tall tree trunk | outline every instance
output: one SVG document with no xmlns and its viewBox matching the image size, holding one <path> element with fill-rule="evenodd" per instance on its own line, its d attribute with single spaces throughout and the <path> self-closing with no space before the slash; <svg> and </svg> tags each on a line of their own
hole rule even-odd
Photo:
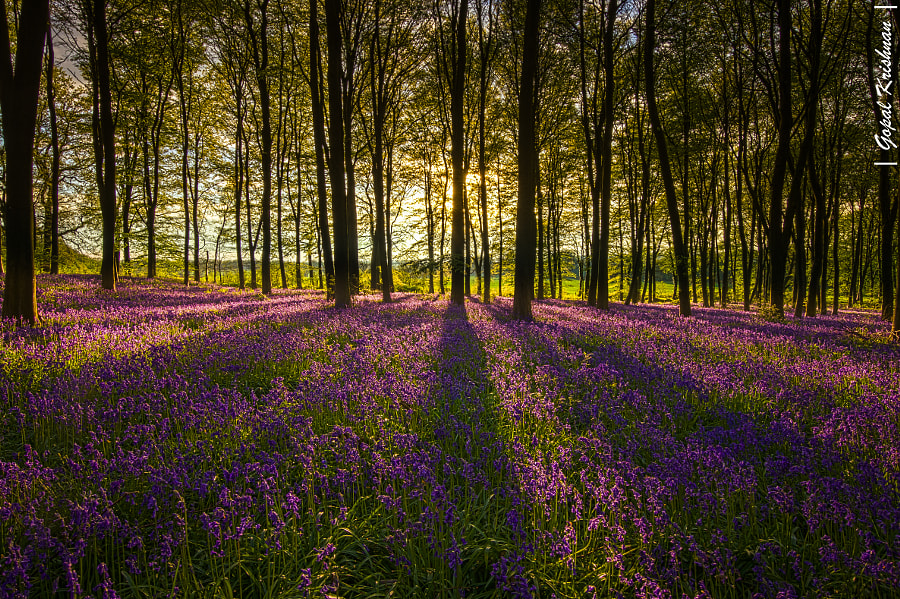
<svg viewBox="0 0 900 599">
<path fill-rule="evenodd" d="M 832 255 L 832 261 L 834 265 L 833 284 L 833 291 L 832 314 L 837 315 L 839 311 L 840 303 L 840 266 L 838 250 L 839 242 L 839 226 L 840 204 L 840 195 L 836 188 L 834 194 L 834 203 L 832 217 L 832 225 L 833 229 L 832 234 L 833 238 Z M 900 297 L 899 293 L 897 297 Z"/>
<path fill-rule="evenodd" d="M 783 195 L 787 172 L 790 149 L 792 121 L 791 66 L 791 33 L 792 27 L 791 6 L 789 0 L 777 0 L 779 39 L 778 64 L 778 139 L 770 186 L 770 194 L 768 238 L 770 290 L 769 298 L 776 317 L 784 317 L 784 291 L 787 256 L 787 247 L 790 239 L 792 211 L 785 217 L 783 202 Z"/>
<path fill-rule="evenodd" d="M 236 97 L 237 113 L 237 121 L 235 147 L 235 231 L 236 251 L 239 281 L 239 287 L 241 290 L 245 289 L 245 278 L 241 242 L 241 215 L 242 203 L 241 199 L 244 173 L 243 168 L 242 144 L 243 138 L 243 122 L 244 114 L 242 110 L 242 103 L 240 97 Z"/>
<path fill-rule="evenodd" d="M 793 292 L 795 297 L 794 318 L 801 318 L 804 314 L 804 304 L 807 284 L 806 275 L 807 258 L 806 253 L 806 236 L 805 191 L 799 194 L 797 209 L 795 215 L 795 237 L 794 254 L 795 268 Z"/>
<path fill-rule="evenodd" d="M 428 265 L 429 287 L 429 293 L 433 295 L 435 292 L 434 281 L 435 259 L 434 243 L 435 239 L 435 225 L 434 210 L 432 198 L 432 192 L 433 184 L 430 155 L 427 152 L 427 150 L 423 150 L 423 156 L 425 163 L 424 184 L 427 224 Z"/>
<path fill-rule="evenodd" d="M 544 300 L 544 237 L 543 214 L 543 196 L 539 182 L 540 176 L 537 172 L 536 181 L 537 229 L 537 292 L 535 295 L 537 300 Z M 539 163 L 539 152 L 535 159 Z"/>
<path fill-rule="evenodd" d="M 751 240 L 749 246 L 745 228 L 743 202 L 743 179 L 741 171 L 745 162 L 747 130 L 749 126 L 749 118 L 746 112 L 743 93 L 743 72 L 736 52 L 734 57 L 736 76 L 735 82 L 738 101 L 738 151 L 735 169 L 736 186 L 735 197 L 738 231 L 741 247 L 742 290 L 743 294 L 743 311 L 750 312 L 750 306 L 752 263 L 751 249 L 752 245 L 753 227 L 751 223 Z"/>
<path fill-rule="evenodd" d="M 387 261 L 384 174 L 384 146 L 383 139 L 386 113 L 388 109 L 385 85 L 386 61 L 382 54 L 380 28 L 381 6 L 380 0 L 375 0 L 374 31 L 370 51 L 370 73 L 372 104 L 373 131 L 375 140 L 372 161 L 375 207 L 375 229 L 373 241 L 373 275 L 372 289 L 381 289 L 383 302 L 391 303 L 391 286 L 386 275 L 390 267 Z"/>
<path fill-rule="evenodd" d="M 676 192 L 670 166 L 666 136 L 660 121 L 656 98 L 654 59 L 655 47 L 655 0 L 648 0 L 646 8 L 646 26 L 644 56 L 645 74 L 648 113 L 656 142 L 660 165 L 665 190 L 672 237 L 679 298 L 679 311 L 681 316 L 690 316 L 691 308 L 688 284 L 688 256 L 682 233 Z"/>
<path fill-rule="evenodd" d="M 795 318 L 801 318 L 804 313 L 803 305 L 806 289 L 806 237 L 805 206 L 803 186 L 805 172 L 809 165 L 810 161 L 814 160 L 812 153 L 814 143 L 820 84 L 820 60 L 822 40 L 822 23 L 821 0 L 812 0 L 811 5 L 812 14 L 809 41 L 810 68 L 809 66 L 810 85 L 805 100 L 806 117 L 804 135 L 797 158 L 797 163 L 792 178 L 788 209 L 796 210 L 796 236 L 795 259 L 796 265 L 794 286 L 796 295 Z"/>
<path fill-rule="evenodd" d="M 345 189 L 346 223 L 348 246 L 348 275 L 351 296 L 359 294 L 360 272 L 359 262 L 357 205 L 356 200 L 355 155 L 353 145 L 353 122 L 354 102 L 356 98 L 355 77 L 358 42 L 351 27 L 346 38 L 342 38 L 342 46 L 346 49 L 342 59 L 342 83 L 343 119 L 344 169 L 346 185 Z M 349 3 L 344 3 L 344 19 L 348 20 Z"/>
<path fill-rule="evenodd" d="M 191 195 L 192 209 L 192 221 L 194 242 L 193 247 L 194 279 L 198 283 L 200 279 L 200 267 L 199 263 L 200 247 L 199 187 L 200 175 L 200 162 L 202 150 L 202 138 L 199 129 L 199 122 L 198 127 L 195 131 L 194 138 L 194 156 L 193 160 L 194 164 L 192 182 L 193 187 Z"/>
<path fill-rule="evenodd" d="M 187 33 L 184 22 L 184 10 L 183 3 L 179 1 L 176 8 L 178 21 L 179 39 L 178 56 L 174 56 L 173 67 L 177 72 L 176 78 L 178 87 L 181 122 L 181 140 L 182 144 L 181 165 L 181 174 L 184 226 L 183 251 L 183 284 L 187 286 L 189 282 L 189 265 L 190 231 L 191 221 L 189 207 L 189 163 L 188 156 L 190 139 L 189 134 L 189 116 L 192 109 L 193 91 L 192 81 L 186 92 L 185 85 L 185 70 L 187 38 Z M 186 97 L 186 93 L 190 93 L 190 97 Z"/>
<path fill-rule="evenodd" d="M 106 18 L 106 0 L 87 0 L 86 7 L 89 13 L 90 25 L 88 39 L 90 53 L 92 57 L 92 76 L 94 108 L 93 113 L 93 125 L 96 166 L 96 172 L 102 219 L 102 241 L 101 282 L 104 289 L 115 290 L 116 284 L 115 243 L 116 221 L 116 187 L 115 126 L 112 114 L 112 102 L 110 86 L 110 73 L 109 40 Z"/>
<path fill-rule="evenodd" d="M 55 82 L 54 75 L 55 61 L 52 34 L 52 28 L 48 20 L 47 39 L 47 46 L 48 52 L 46 81 L 47 89 L 47 99 L 49 112 L 52 156 L 51 161 L 51 171 L 50 175 L 51 181 L 51 215 L 49 231 L 50 237 L 49 272 L 53 274 L 59 274 L 59 190 L 60 168 L 60 151 L 55 96 Z"/>
<path fill-rule="evenodd" d="M 325 8 L 328 55 L 328 72 L 329 140 L 330 144 L 329 171 L 331 184 L 334 230 L 335 306 L 339 308 L 349 306 L 351 302 L 350 275 L 350 242 L 348 230 L 347 202 L 344 173 L 345 169 L 342 91 L 342 45 L 339 8 L 339 2 L 326 2 Z"/>
<path fill-rule="evenodd" d="M 249 253 L 249 257 L 251 277 L 250 285 L 253 290 L 257 289 L 257 269 L 256 256 L 255 252 L 258 245 L 258 238 L 254 237 L 252 218 L 252 211 L 250 190 L 251 186 L 250 156 L 250 147 L 249 132 L 245 130 L 244 143 L 245 150 L 244 155 L 244 202 L 246 209 L 246 218 L 247 242 Z"/>
<path fill-rule="evenodd" d="M 252 8 L 249 0 L 244 1 L 244 11 L 251 44 L 262 113 L 261 156 L 263 175 L 263 190 L 261 206 L 261 222 L 263 241 L 261 264 L 262 293 L 269 296 L 272 292 L 271 273 L 271 209 L 272 161 L 271 102 L 268 83 L 269 58 L 268 53 L 268 0 L 257 0 L 256 5 L 260 12 L 260 22 L 258 35 L 254 23 Z"/>
<path fill-rule="evenodd" d="M 824 192 L 819 179 L 815 160 L 811 158 L 809 166 L 809 177 L 815 201 L 815 212 L 813 230 L 813 258 L 810 277 L 806 310 L 806 316 L 815 317 L 818 313 L 818 303 L 820 292 L 820 287 L 823 283 L 823 267 L 826 255 L 825 239 L 826 219 L 826 205 Z"/>
<path fill-rule="evenodd" d="M 130 132 L 127 132 L 125 137 L 124 150 L 124 159 L 127 169 L 127 173 L 124 183 L 122 206 L 122 243 L 124 263 L 130 269 L 130 248 L 131 228 L 132 224 L 131 219 L 131 209 L 133 190 L 134 171 L 136 167 L 136 161 L 138 152 L 136 147 L 132 148 L 130 141 Z"/>
<path fill-rule="evenodd" d="M 491 261 L 488 228 L 487 190 L 486 169 L 486 131 L 485 122 L 488 86 L 489 82 L 489 64 L 492 58 L 493 22 L 493 0 L 489 0 L 487 6 L 488 13 L 487 17 L 488 31 L 487 39 L 484 38 L 484 22 L 483 17 L 484 3 L 479 1 L 476 5 L 476 11 L 478 16 L 480 60 L 478 133 L 479 137 L 478 156 L 479 188 L 479 196 L 481 211 L 482 264 L 484 283 L 482 301 L 486 304 L 491 302 Z"/>
<path fill-rule="evenodd" d="M 615 86 L 614 69 L 614 26 L 618 8 L 617 0 L 608 0 L 608 8 L 604 33 L 604 99 L 603 112 L 604 120 L 602 138 L 600 142 L 600 181 L 601 191 L 599 253 L 598 290 L 596 306 L 601 309 L 609 309 L 608 277 L 612 164 L 612 136 L 614 121 Z"/>
<path fill-rule="evenodd" d="M 18 17 L 17 43 L 14 69 L 6 4 L 1 9 L 0 40 L 0 106 L 2 113 L 3 142 L 6 150 L 6 189 L 7 268 L 3 297 L 2 318 L 13 318 L 34 325 L 38 319 L 34 262 L 34 228 L 32 204 L 33 184 L 33 155 L 44 46 L 49 22 L 49 1 L 24 2 Z"/>
<path fill-rule="evenodd" d="M 465 289 L 465 264 L 464 249 L 465 225 L 464 214 L 465 172 L 463 166 L 465 147 L 464 98 L 467 48 L 466 35 L 468 0 L 457 0 L 455 4 L 455 18 L 452 22 L 455 29 L 452 56 L 451 118 L 451 154 L 453 178 L 453 188 L 450 260 L 451 264 L 451 303 L 463 306 Z"/>
<path fill-rule="evenodd" d="M 518 201 L 516 223 L 516 247 L 515 288 L 513 304 L 513 317 L 520 320 L 532 320 L 531 297 L 534 284 L 536 225 L 534 212 L 537 166 L 537 154 L 535 144 L 535 120 L 534 89 L 537 70 L 537 58 L 539 43 L 539 25 L 541 0 L 527 0 L 521 75 L 518 110 Z"/>
<path fill-rule="evenodd" d="M 316 163 L 318 238 L 321 242 L 319 267 L 321 280 L 321 270 L 324 261 L 326 295 L 329 300 L 334 296 L 335 274 L 330 237 L 328 227 L 327 186 L 325 167 L 326 142 L 323 98 L 321 89 L 319 28 L 317 12 L 319 0 L 310 0 L 309 32 L 310 44 L 310 84 Z"/>
</svg>

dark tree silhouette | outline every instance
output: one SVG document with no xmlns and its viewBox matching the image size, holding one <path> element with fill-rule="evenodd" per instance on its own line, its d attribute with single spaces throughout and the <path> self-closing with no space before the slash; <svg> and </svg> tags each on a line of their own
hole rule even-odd
<svg viewBox="0 0 900 599">
<path fill-rule="evenodd" d="M 655 46 L 655 0 L 648 0 L 646 8 L 646 16 L 644 60 L 648 115 L 656 142 L 671 228 L 679 299 L 679 311 L 682 316 L 690 316 L 691 308 L 688 281 L 688 253 L 683 239 L 676 192 L 669 159 L 666 134 L 662 128 L 656 98 L 654 58 Z"/>
<path fill-rule="evenodd" d="M 458 0 L 455 4 L 454 19 L 451 20 L 455 30 L 455 44 L 451 55 L 452 71 L 451 94 L 451 157 L 453 177 L 452 198 L 452 215 L 450 256 L 451 266 L 451 287 L 450 302 L 461 306 L 464 301 L 465 279 L 464 240 L 465 229 L 464 212 L 465 173 L 464 168 L 465 140 L 464 107 L 466 62 L 467 50 L 466 27 L 468 0 Z"/>
<path fill-rule="evenodd" d="M 536 246 L 535 198 L 537 162 L 535 139 L 534 81 L 537 73 L 537 57 L 539 42 L 539 21 L 541 0 L 528 0 L 526 11 L 521 78 L 518 108 L 518 201 L 516 227 L 516 248 L 515 287 L 513 305 L 513 316 L 521 320 L 532 320 L 531 297 L 534 285 Z"/>
<path fill-rule="evenodd" d="M 331 184 L 334 233 L 335 303 L 336 307 L 347 307 L 351 304 L 349 273 L 349 243 L 344 164 L 342 83 L 342 40 L 340 22 L 340 1 L 326 2 L 325 12 L 328 53 L 328 71 L 329 139 L 330 144 L 329 167 Z"/>
<path fill-rule="evenodd" d="M 316 167 L 317 210 L 318 220 L 317 226 L 322 248 L 321 249 L 326 275 L 326 294 L 329 299 L 334 296 L 335 273 L 332 255 L 331 238 L 328 227 L 327 186 L 325 160 L 327 150 L 326 145 L 324 110 L 321 87 L 320 50 L 318 16 L 318 0 L 310 0 L 309 32 L 310 46 L 310 85 Z"/>
<path fill-rule="evenodd" d="M 6 195 L 7 267 L 2 315 L 34 324 L 37 320 L 36 283 L 34 264 L 34 227 L 32 207 L 33 180 L 32 176 L 34 139 L 44 48 L 49 19 L 49 0 L 24 0 L 18 19 L 15 59 L 13 63 L 6 3 L 2 7 L 2 23 L 0 27 L 0 50 L 3 54 L 3 60 L 0 64 L 0 108 L 2 112 L 3 141 L 6 152 Z"/>
<path fill-rule="evenodd" d="M 88 42 L 91 59 L 91 70 L 93 105 L 92 120 L 97 183 L 102 217 L 102 240 L 101 281 L 104 289 L 115 290 L 117 279 L 115 256 L 115 237 L 117 216 L 116 193 L 116 168 L 115 123 L 112 112 L 112 99 L 110 83 L 110 67 L 109 38 L 106 13 L 106 0 L 85 0 L 86 19 L 88 26 Z"/>
</svg>

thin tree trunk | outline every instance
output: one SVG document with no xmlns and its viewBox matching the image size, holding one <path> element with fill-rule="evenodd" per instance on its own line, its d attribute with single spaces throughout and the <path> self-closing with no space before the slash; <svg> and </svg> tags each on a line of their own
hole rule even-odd
<svg viewBox="0 0 900 599">
<path fill-rule="evenodd" d="M 52 158 L 51 167 L 51 199 L 50 245 L 49 266 L 49 273 L 54 274 L 59 274 L 59 189 L 60 167 L 60 151 L 56 108 L 54 75 L 55 61 L 52 36 L 52 28 L 48 20 L 47 39 L 48 58 L 47 63 L 47 99 L 49 110 Z M 0 267 L 0 274 L 2 274 L 2 267 Z M 127 235 L 125 243 L 127 248 Z"/>
<path fill-rule="evenodd" d="M 820 284 L 824 281 L 823 272 L 823 267 L 826 255 L 825 240 L 826 218 L 826 205 L 824 193 L 818 177 L 815 160 L 811 158 L 809 166 L 809 177 L 815 201 L 815 213 L 813 229 L 813 258 L 810 277 L 806 310 L 806 316 L 815 317 L 818 313 L 818 307 L 817 303 L 820 298 Z"/>
<path fill-rule="evenodd" d="M 243 138 L 243 122 L 244 114 L 241 108 L 243 104 L 238 96 L 236 99 L 237 109 L 237 121 L 235 147 L 235 223 L 236 248 L 237 262 L 239 278 L 239 287 L 241 290 L 245 289 L 245 278 L 241 242 L 241 211 L 242 205 L 241 198 L 243 187 L 243 179 L 244 175 L 243 168 L 242 144 Z"/>
</svg>

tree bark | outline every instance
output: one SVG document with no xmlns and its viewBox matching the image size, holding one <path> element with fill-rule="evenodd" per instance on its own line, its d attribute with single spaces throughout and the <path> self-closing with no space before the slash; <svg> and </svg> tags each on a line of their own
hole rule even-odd
<svg viewBox="0 0 900 599">
<path fill-rule="evenodd" d="M 49 270 L 50 274 L 59 274 L 59 189 L 60 167 L 60 149 L 55 97 L 55 81 L 54 77 L 55 61 L 52 34 L 52 28 L 48 19 L 47 40 L 48 57 L 47 64 L 47 99 L 49 112 L 52 156 L 51 161 L 51 219 L 49 232 L 50 238 Z"/>
<path fill-rule="evenodd" d="M 373 275 L 372 285 L 373 289 L 381 289 L 383 302 L 391 303 L 391 288 L 387 274 L 390 267 L 387 259 L 386 236 L 384 174 L 384 145 L 383 141 L 387 102 L 385 83 L 386 60 L 382 53 L 380 29 L 381 5 L 380 0 L 375 0 L 374 32 L 370 50 L 370 71 L 374 144 L 372 161 L 375 207 L 375 228 L 373 240 Z"/>
<path fill-rule="evenodd" d="M 777 0 L 779 37 L 778 68 L 778 139 L 770 186 L 768 241 L 770 275 L 770 290 L 769 297 L 775 317 L 782 318 L 784 313 L 784 290 L 787 256 L 787 247 L 789 243 L 793 214 L 788 214 L 785 219 L 783 194 L 786 179 L 791 138 L 792 121 L 791 74 L 791 35 L 792 25 L 790 0 Z"/>
<path fill-rule="evenodd" d="M 324 261 L 326 297 L 330 300 L 334 295 L 335 274 L 330 236 L 328 226 L 327 189 L 325 158 L 327 152 L 325 132 L 324 109 L 320 84 L 320 55 L 319 30 L 317 10 L 319 0 L 310 0 L 309 34 L 310 42 L 310 83 L 316 165 L 318 234 L 321 243 L 320 256 L 320 280 L 322 264 Z"/>
<path fill-rule="evenodd" d="M 109 40 L 106 15 L 106 0 L 87 0 L 86 5 L 91 23 L 89 29 L 89 46 L 92 46 L 92 78 L 94 102 L 93 124 L 96 165 L 96 172 L 102 219 L 102 241 L 101 282 L 104 289 L 115 290 L 117 277 L 115 259 L 116 205 L 116 177 L 115 126 L 112 114 L 112 102 L 110 86 L 110 73 Z"/>
<path fill-rule="evenodd" d="M 452 188 L 452 213 L 450 258 L 451 266 L 451 285 L 450 302 L 457 305 L 463 305 L 465 288 L 465 263 L 464 252 L 465 230 L 464 209 L 465 175 L 463 165 L 465 149 L 464 98 L 467 48 L 466 37 L 466 28 L 468 0 L 458 0 L 455 4 L 455 17 L 452 21 L 455 29 L 454 36 L 454 48 L 452 52 L 451 117 L 451 155 L 453 179 Z"/>
<path fill-rule="evenodd" d="M 0 49 L 3 53 L 0 63 L 0 109 L 2 113 L 3 142 L 6 149 L 6 199 L 7 267 L 3 299 L 2 316 L 34 325 L 38 319 L 36 296 L 36 279 L 34 265 L 34 228 L 32 204 L 33 184 L 32 167 L 39 92 L 43 59 L 43 49 L 49 22 L 49 0 L 24 2 L 18 20 L 15 69 L 13 65 L 6 3 L 0 8 L 2 19 L 0 26 Z"/>
<path fill-rule="evenodd" d="M 644 61 L 648 114 L 656 141 L 661 173 L 663 178 L 672 237 L 679 299 L 679 312 L 681 316 L 691 316 L 690 292 L 688 285 L 688 253 L 683 239 L 676 192 L 669 159 L 667 141 L 659 116 L 656 98 L 654 59 L 655 45 L 655 0 L 648 0 L 646 8 L 646 23 Z"/>
<path fill-rule="evenodd" d="M 491 300 L 491 261 L 488 228 L 487 190 L 486 169 L 486 131 L 485 122 L 488 86 L 489 82 L 489 66 L 493 56 L 493 0 L 489 0 L 487 6 L 487 21 L 488 29 L 486 41 L 484 35 L 484 26 L 483 15 L 484 5 L 481 1 L 476 4 L 479 27 L 480 72 L 479 83 L 479 144 L 478 151 L 479 195 L 481 210 L 482 264 L 484 283 L 482 301 L 487 305 Z"/>
<path fill-rule="evenodd" d="M 608 8 L 604 33 L 604 95 L 603 114 L 604 120 L 602 138 L 600 142 L 600 182 L 601 192 L 599 250 L 597 307 L 604 310 L 609 308 L 608 276 L 612 164 L 612 134 L 614 122 L 615 83 L 614 72 L 614 26 L 618 8 L 617 0 L 608 0 Z"/>
<path fill-rule="evenodd" d="M 536 227 L 534 211 L 537 163 L 535 143 L 535 125 L 534 92 L 539 41 L 539 25 L 541 0 L 528 0 L 526 10 L 521 77 L 518 106 L 518 201 L 516 223 L 516 247 L 515 288 L 513 304 L 513 317 L 519 320 L 532 321 L 531 296 L 534 284 Z"/>
<path fill-rule="evenodd" d="M 268 49 L 268 0 L 257 0 L 257 7 L 260 12 L 260 22 L 258 35 L 255 26 L 250 0 L 245 0 L 244 12 L 252 49 L 262 115 L 261 148 L 261 156 L 263 175 L 263 191 L 261 203 L 261 223 L 263 239 L 261 262 L 261 275 L 262 293 L 269 296 L 272 292 L 271 273 L 271 214 L 272 158 L 271 105 L 268 81 L 269 54 Z"/>
<path fill-rule="evenodd" d="M 348 307 L 351 303 L 350 286 L 350 248 L 348 230 L 347 203 L 344 172 L 345 164 L 343 131 L 342 74 L 342 36 L 340 24 L 340 3 L 335 1 L 325 3 L 325 8 L 328 54 L 328 68 L 329 140 L 330 144 L 329 171 L 331 183 L 334 232 L 335 308 Z"/>
</svg>

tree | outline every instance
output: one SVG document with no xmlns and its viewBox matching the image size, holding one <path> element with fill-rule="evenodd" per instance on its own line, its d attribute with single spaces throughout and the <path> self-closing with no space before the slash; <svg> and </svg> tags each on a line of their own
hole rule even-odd
<svg viewBox="0 0 900 599">
<path fill-rule="evenodd" d="M 117 220 L 115 122 L 113 118 L 110 79 L 111 60 L 109 50 L 109 37 L 106 12 L 106 0 L 84 0 L 84 6 L 90 56 L 93 107 L 92 124 L 97 184 L 102 217 L 102 241 L 101 282 L 104 289 L 115 290 L 117 277 L 115 257 L 116 224 Z"/>
<path fill-rule="evenodd" d="M 536 244 L 535 199 L 537 163 L 535 140 L 534 90 L 539 40 L 539 24 L 541 0 L 528 0 L 526 9 L 521 76 L 518 104 L 518 196 L 516 228 L 516 256 L 513 313 L 515 319 L 532 321 L 531 297 L 534 285 Z"/>
<path fill-rule="evenodd" d="M 45 242 L 49 235 L 50 246 L 49 259 L 49 273 L 54 274 L 59 274 L 59 189 L 60 167 L 60 147 L 55 95 L 56 91 L 54 82 L 55 78 L 55 62 L 53 45 L 52 28 L 48 20 L 47 39 L 47 65 L 46 78 L 47 99 L 50 122 L 52 161 L 50 176 L 51 192 L 51 222 L 49 227 L 45 224 L 46 235 Z M 45 246 L 44 251 L 48 251 Z"/>
<path fill-rule="evenodd" d="M 350 288 L 350 251 L 344 169 L 344 158 L 342 85 L 342 39 L 340 23 L 340 1 L 326 2 L 325 8 L 328 55 L 328 70 L 329 140 L 330 144 L 329 169 L 331 183 L 333 222 L 334 228 L 335 306 L 339 308 L 349 306 L 351 301 Z"/>
<path fill-rule="evenodd" d="M 464 209 L 465 177 L 464 162 L 465 144 L 464 105 L 467 49 L 466 28 L 468 0 L 453 0 L 450 18 L 452 42 L 446 39 L 443 27 L 438 27 L 441 40 L 440 60 L 442 73 L 450 90 L 451 159 L 452 167 L 452 205 L 450 253 L 451 283 L 450 302 L 461 306 L 464 301 L 465 278 L 464 241 L 465 230 Z"/>
<path fill-rule="evenodd" d="M 615 82 L 615 55 L 614 34 L 618 5 L 617 0 L 605 0 L 607 11 L 601 20 L 602 42 L 596 49 L 595 65 L 596 69 L 588 81 L 586 49 L 586 41 L 584 0 L 579 3 L 579 38 L 581 61 L 582 124 L 588 159 L 588 176 L 592 209 L 592 237 L 591 276 L 587 302 L 602 309 L 608 309 L 608 276 L 612 157 L 612 133 L 614 121 Z M 604 74 L 603 97 L 602 109 L 597 110 L 599 70 L 602 64 Z M 598 55 L 602 45 L 602 58 Z"/>
<path fill-rule="evenodd" d="M 2 8 L 2 23 L 0 27 L 0 49 L 3 53 L 3 61 L 0 65 L 0 99 L 4 146 L 6 150 L 6 203 L 7 267 L 2 316 L 34 324 L 38 320 L 34 258 L 34 226 L 32 210 L 33 176 L 33 152 L 43 57 L 43 51 L 49 23 L 49 0 L 24 0 L 16 29 L 16 48 L 14 64 L 6 2 Z"/>
<path fill-rule="evenodd" d="M 325 156 L 327 152 L 325 130 L 324 107 L 320 62 L 321 58 L 319 39 L 318 8 L 318 0 L 310 0 L 309 23 L 310 67 L 309 80 L 311 95 L 311 105 L 313 125 L 314 146 L 315 146 L 318 231 L 322 246 L 321 253 L 324 259 L 326 278 L 326 294 L 329 299 L 334 296 L 335 282 L 335 267 L 332 256 L 331 240 L 328 228 L 327 185 L 325 170 Z"/>
<path fill-rule="evenodd" d="M 679 300 L 679 312 L 681 316 L 690 316 L 691 310 L 688 282 L 688 256 L 682 233 L 676 193 L 670 165 L 666 135 L 661 124 L 656 98 L 654 58 L 655 48 L 655 0 L 648 0 L 646 8 L 646 19 L 644 49 L 644 66 L 648 114 L 656 143 L 660 168 L 665 190 L 667 208 L 670 222 Z"/>
<path fill-rule="evenodd" d="M 272 159 L 271 104 L 267 78 L 269 66 L 268 37 L 268 0 L 256 0 L 256 8 L 259 12 L 260 23 L 258 33 L 255 27 L 253 11 L 249 0 L 244 1 L 244 13 L 248 29 L 260 98 L 262 117 L 262 158 L 263 180 L 262 211 L 261 222 L 263 238 L 262 263 L 262 293 L 268 295 L 272 293 L 271 276 L 271 205 Z"/>
<path fill-rule="evenodd" d="M 372 289 L 382 289 L 383 302 L 390 303 L 393 284 L 393 274 L 388 255 L 387 238 L 387 228 L 389 217 L 386 213 L 385 190 L 385 132 L 389 113 L 399 100 L 399 85 L 410 69 L 411 61 L 400 62 L 404 58 L 399 51 L 401 47 L 408 46 L 411 33 L 410 21 L 403 22 L 400 18 L 404 16 L 396 4 L 388 7 L 389 16 L 385 20 L 381 0 L 374 0 L 374 29 L 370 41 L 370 61 L 369 65 L 372 125 L 372 135 L 368 136 L 368 127 L 363 123 L 368 137 L 374 137 L 374 144 L 370 138 L 375 218 L 372 255 Z M 389 173 L 391 166 L 388 158 L 387 169 Z"/>
<path fill-rule="evenodd" d="M 479 73 L 478 134 L 478 153 L 479 197 L 481 213 L 482 261 L 484 284 L 482 301 L 490 304 L 491 290 L 491 261 L 488 231 L 487 184 L 486 173 L 486 115 L 488 88 L 491 81 L 491 73 L 492 63 L 496 54 L 496 45 L 494 41 L 494 5 L 493 0 L 489 0 L 486 7 L 487 15 L 487 32 L 485 36 L 485 4 L 480 1 L 476 3 L 476 19 L 478 23 Z"/>
</svg>

